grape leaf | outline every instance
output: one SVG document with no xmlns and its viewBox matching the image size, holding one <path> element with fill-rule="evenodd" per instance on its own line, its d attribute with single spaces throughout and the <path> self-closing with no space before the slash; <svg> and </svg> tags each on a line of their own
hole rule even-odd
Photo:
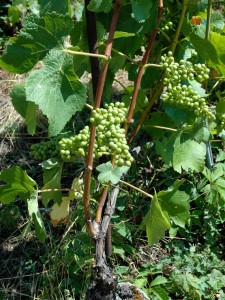
<svg viewBox="0 0 225 300">
<path fill-rule="evenodd" d="M 52 12 L 51 14 L 47 13 L 43 17 L 39 17 L 35 15 L 30 15 L 25 18 L 24 19 L 23 27 L 19 33 L 17 37 L 10 38 L 7 47 L 4 52 L 0 60 L 0 66 L 9 71 L 13 73 L 19 73 L 21 74 L 31 70 L 34 65 L 45 57 L 49 51 L 51 49 L 60 45 L 63 46 L 64 37 L 68 35 L 71 30 L 73 25 L 72 20 L 69 15 L 62 16 Z"/>
<path fill-rule="evenodd" d="M 220 30 L 222 31 L 224 27 L 224 18 L 222 14 L 217 12 L 213 12 L 211 15 L 210 22 L 210 24 L 215 30 L 212 31 Z"/>
<path fill-rule="evenodd" d="M 151 281 L 150 285 L 151 287 L 167 283 L 168 281 L 164 276 L 160 275 L 158 275 L 155 279 Z"/>
<path fill-rule="evenodd" d="M 19 23 L 20 21 L 20 13 L 21 15 L 19 8 L 17 6 L 13 5 L 11 5 L 8 9 L 8 16 L 10 23 L 15 24 L 15 23 Z"/>
<path fill-rule="evenodd" d="M 218 64 L 218 58 L 215 47 L 214 46 L 210 41 L 200 37 L 194 32 L 192 27 L 189 22 L 185 21 L 184 22 L 182 28 L 182 32 L 191 43 L 200 56 L 205 59 L 208 63 L 213 64 Z"/>
<path fill-rule="evenodd" d="M 56 135 L 63 129 L 65 125 L 76 111 L 81 111 L 85 104 L 86 100 L 86 90 L 83 84 L 78 79 L 73 70 L 72 57 L 64 53 L 63 51 L 54 49 L 50 51 L 45 60 L 45 64 L 42 69 L 33 71 L 28 78 L 26 84 L 26 94 L 27 100 L 35 103 L 49 119 L 49 135 L 52 136 Z"/>
<path fill-rule="evenodd" d="M 153 4 L 152 1 L 146 0 L 131 0 L 131 3 L 134 17 L 138 22 L 142 22 L 146 20 L 149 16 L 150 9 L 151 9 Z"/>
<path fill-rule="evenodd" d="M 65 15 L 65 14 L 69 13 L 70 9 L 70 1 L 68 0 L 61 1 L 55 0 L 38 0 L 38 2 L 40 6 L 40 13 L 41 15 L 45 15 L 46 13 L 50 13 L 54 11 L 55 12 L 59 14 Z"/>
<path fill-rule="evenodd" d="M 62 200 L 60 204 L 56 203 L 52 206 L 52 209 L 50 213 L 51 223 L 53 224 L 53 228 L 54 227 L 59 224 L 65 224 L 68 222 L 69 218 L 70 200 L 68 197 L 62 197 Z"/>
<path fill-rule="evenodd" d="M 225 98 L 220 98 L 218 103 L 217 101 L 216 107 L 216 110 L 217 114 L 225 114 Z"/>
<path fill-rule="evenodd" d="M 98 180 L 102 183 L 106 183 L 110 181 L 114 184 L 118 183 L 123 174 L 126 174 L 129 169 L 130 168 L 125 166 L 119 167 L 113 167 L 111 163 L 109 162 L 99 165 L 96 169 L 99 171 Z"/>
<path fill-rule="evenodd" d="M 190 85 L 191 85 L 193 90 L 198 93 L 199 96 L 202 97 L 206 97 L 209 95 L 205 93 L 207 92 L 206 91 L 203 87 L 202 89 L 202 84 L 198 82 L 195 80 L 189 80 Z"/>
<path fill-rule="evenodd" d="M 158 199 L 163 210 L 167 212 L 173 222 L 177 225 L 184 228 L 190 215 L 189 210 L 189 195 L 187 194 L 183 191 L 179 191 L 178 189 L 182 182 L 178 181 L 166 191 L 161 191 L 157 194 L 158 198 Z"/>
<path fill-rule="evenodd" d="M 40 241 L 40 242 L 44 242 L 44 241 L 46 237 L 46 233 L 42 218 L 41 214 L 40 213 L 38 205 L 38 194 L 36 190 L 31 196 L 29 199 L 27 199 L 28 212 L 32 222 L 34 223 L 36 236 L 37 236 Z"/>
<path fill-rule="evenodd" d="M 14 201 L 17 196 L 19 196 L 22 200 L 28 199 L 34 194 L 35 190 L 35 188 L 37 185 L 35 181 L 27 175 L 28 174 L 19 167 L 15 166 L 12 167 L 4 170 L 0 175 L 0 180 L 1 180 L 7 183 L 6 185 L 0 186 L 0 201 L 6 204 L 11 202 Z"/>
<path fill-rule="evenodd" d="M 35 103 L 27 101 L 26 100 L 25 85 L 23 84 L 18 84 L 16 85 L 15 85 L 10 95 L 11 96 L 13 105 L 16 110 L 25 120 L 26 126 L 27 124 L 27 129 L 29 134 L 34 134 L 36 129 L 36 107 Z"/>
<path fill-rule="evenodd" d="M 41 164 L 43 171 L 43 179 L 44 185 L 42 189 L 42 190 L 51 189 L 61 189 L 61 179 L 63 164 L 64 163 L 53 158 L 46 161 Z M 61 191 L 54 191 L 50 192 L 43 192 L 42 195 L 42 201 L 45 206 L 47 206 L 47 205 L 50 200 L 55 200 L 53 201 L 59 204 L 60 204 L 62 200 L 62 195 Z"/>
<path fill-rule="evenodd" d="M 89 4 L 88 5 L 88 10 L 95 12 L 103 12 L 107 13 L 111 10 L 112 4 L 112 0 L 91 0 Z"/>
<path fill-rule="evenodd" d="M 162 140 L 156 140 L 155 145 L 157 154 L 161 156 L 163 161 L 169 166 L 172 166 L 173 153 L 173 149 L 174 141 L 177 135 L 177 133 L 171 133 L 167 139 L 167 137 L 163 137 Z"/>
<path fill-rule="evenodd" d="M 180 134 L 176 139 L 174 144 L 173 161 L 173 166 L 174 170 L 180 173 L 182 172 L 182 169 L 186 171 L 189 171 L 189 169 L 199 172 L 203 170 L 206 153 L 206 147 L 204 143 L 197 143 L 196 141 L 192 140 L 186 140 L 182 143 L 181 136 Z"/>
<path fill-rule="evenodd" d="M 216 181 L 216 185 L 219 193 L 221 197 L 223 200 L 224 202 L 225 200 L 225 179 L 221 178 L 218 178 Z"/>
<path fill-rule="evenodd" d="M 155 286 L 151 288 L 150 291 L 155 295 L 156 295 L 158 300 L 169 300 L 171 299 L 168 295 L 164 288 L 157 286 Z"/>
<path fill-rule="evenodd" d="M 171 129 L 175 131 L 177 128 L 177 127 L 173 121 L 167 114 L 160 112 L 154 112 L 152 113 L 151 114 L 151 118 L 143 123 L 143 129 L 147 131 L 151 136 L 158 139 L 164 136 L 165 132 L 169 131 L 169 129 Z"/>
<path fill-rule="evenodd" d="M 155 194 L 151 202 L 150 208 L 148 212 L 144 218 L 143 223 L 146 227 L 146 231 L 148 240 L 148 244 L 151 246 L 156 243 L 163 237 L 165 236 L 165 231 L 170 228 L 170 219 L 167 212 L 162 210 L 158 200 L 157 194 Z"/>
<path fill-rule="evenodd" d="M 213 32 L 211 32 L 210 35 L 210 41 L 214 47 L 216 51 L 218 59 L 218 63 L 216 64 L 214 64 L 210 62 L 209 63 L 211 66 L 218 70 L 225 76 L 225 64 L 224 49 L 222 46 L 225 42 L 225 36 L 223 36 L 217 33 Z"/>
</svg>

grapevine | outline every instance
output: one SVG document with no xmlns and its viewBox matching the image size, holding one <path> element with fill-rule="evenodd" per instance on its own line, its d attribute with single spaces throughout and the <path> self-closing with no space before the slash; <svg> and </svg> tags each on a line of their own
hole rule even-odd
<svg viewBox="0 0 225 300">
<path fill-rule="evenodd" d="M 191 85 L 181 84 L 181 80 L 187 80 L 191 81 L 195 80 L 201 82 L 209 78 L 209 70 L 205 64 L 199 64 L 201 63 L 194 64 L 190 61 L 185 61 L 181 59 L 179 63 L 175 62 L 171 52 L 169 52 L 168 55 L 163 55 L 161 58 L 161 65 L 165 72 L 164 80 L 163 82 L 167 88 L 165 93 L 162 96 L 163 101 L 168 103 L 187 108 L 192 109 L 197 116 L 202 116 L 215 121 L 215 116 L 207 105 L 206 100 L 202 97 L 195 91 L 193 89 Z"/>
<path fill-rule="evenodd" d="M 126 166 L 130 167 L 133 159 L 129 151 L 129 147 L 127 144 L 124 128 L 121 128 L 121 124 L 125 121 L 127 110 L 124 106 L 124 103 L 116 102 L 105 106 L 105 108 L 98 108 L 92 111 L 90 119 L 90 123 L 93 123 L 96 127 L 97 133 L 94 148 L 94 158 L 99 158 L 104 155 L 108 155 L 115 161 L 115 165 L 120 166 L 126 165 Z M 87 155 L 89 139 L 90 139 L 90 131 L 89 126 L 85 126 L 77 135 L 69 135 L 62 138 L 61 136 L 54 138 L 49 141 L 40 143 L 32 146 L 31 155 L 36 159 L 40 159 L 45 160 L 50 157 L 59 157 L 66 162 L 70 162 L 78 158 L 83 158 Z"/>
</svg>

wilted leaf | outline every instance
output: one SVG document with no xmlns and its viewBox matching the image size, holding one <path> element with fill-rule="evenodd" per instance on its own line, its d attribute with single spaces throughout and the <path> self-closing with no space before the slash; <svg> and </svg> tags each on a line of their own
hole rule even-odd
<svg viewBox="0 0 225 300">
<path fill-rule="evenodd" d="M 60 205 L 59 206 L 56 202 L 52 207 L 52 209 L 50 214 L 51 222 L 53 224 L 53 228 L 54 227 L 59 224 L 65 224 L 68 222 L 69 218 L 70 201 L 69 197 L 62 197 L 62 201 Z"/>
</svg>

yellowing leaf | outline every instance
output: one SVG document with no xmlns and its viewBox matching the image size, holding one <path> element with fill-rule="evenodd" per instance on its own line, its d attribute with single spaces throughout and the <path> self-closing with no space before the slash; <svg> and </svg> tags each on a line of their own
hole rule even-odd
<svg viewBox="0 0 225 300">
<path fill-rule="evenodd" d="M 71 200 L 78 199 L 82 199 L 83 195 L 83 186 L 84 188 L 83 179 L 80 177 L 75 177 L 72 183 L 71 190 L 69 192 L 69 199 Z"/>
<path fill-rule="evenodd" d="M 56 202 L 52 207 L 52 210 L 50 214 L 51 222 L 53 224 L 53 228 L 54 227 L 59 224 L 65 224 L 68 222 L 69 218 L 69 217 L 70 199 L 67 197 L 62 197 L 62 201 L 60 205 L 59 206 Z"/>
</svg>

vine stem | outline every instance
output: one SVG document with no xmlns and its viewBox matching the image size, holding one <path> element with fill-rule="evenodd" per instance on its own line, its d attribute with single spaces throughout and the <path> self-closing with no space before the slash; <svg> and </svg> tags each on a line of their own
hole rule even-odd
<svg viewBox="0 0 225 300">
<path fill-rule="evenodd" d="M 88 6 L 91 0 L 84 0 L 85 5 L 86 25 L 87 38 L 88 42 L 89 52 L 95 54 L 99 54 L 98 49 L 98 39 L 97 32 L 96 17 L 95 13 L 89 10 L 88 11 Z M 92 88 L 94 97 L 95 97 L 98 83 L 100 74 L 100 66 L 98 57 L 89 57 L 90 62 L 92 79 Z"/>
<path fill-rule="evenodd" d="M 163 84 L 161 83 L 158 87 L 153 93 L 151 99 L 149 100 L 149 104 L 147 108 L 142 112 L 140 119 L 135 127 L 128 140 L 128 144 L 130 144 L 138 132 L 147 116 L 148 116 L 151 110 L 151 109 L 155 102 L 160 96 L 163 90 Z M 173 41 L 172 40 L 171 51 L 174 53 L 175 50 L 177 45 L 181 29 L 185 16 L 185 15 L 187 8 L 187 0 L 183 0 L 182 10 L 181 12 L 180 19 L 178 25 Z M 159 12 L 158 19 L 158 27 L 162 17 L 162 13 L 161 12 L 161 16 Z M 163 11 L 163 2 L 161 1 L 160 0 L 160 4 Z"/>
<path fill-rule="evenodd" d="M 171 131 L 177 132 L 179 130 L 176 129 L 167 127 L 155 125 L 147 125 L 143 127 L 149 127 L 153 128 L 166 130 Z"/>
<path fill-rule="evenodd" d="M 179 21 L 176 32 L 174 38 L 172 42 L 171 49 L 172 53 L 174 53 L 178 42 L 182 26 L 185 16 L 186 10 L 187 10 L 188 0 L 183 0 L 182 8 Z"/>
<path fill-rule="evenodd" d="M 86 159 L 86 165 L 84 177 L 84 192 L 83 197 L 84 207 L 84 211 L 86 222 L 87 231 L 92 237 L 96 237 L 96 231 L 93 226 L 91 218 L 90 207 L 89 196 L 90 198 L 90 186 L 93 167 L 93 159 L 94 147 L 96 132 L 96 127 L 92 124 L 90 132 L 90 138 L 87 158 Z M 105 55 L 108 59 L 103 61 L 102 69 L 101 70 L 98 83 L 96 92 L 94 105 L 94 109 L 100 108 L 103 90 L 107 73 L 109 60 L 111 54 L 114 34 L 116 27 L 118 19 L 120 8 L 120 3 L 116 2 L 110 27 L 107 43 L 105 51 Z"/>
<path fill-rule="evenodd" d="M 105 56 L 107 55 L 97 54 L 86 52 L 84 52 L 76 51 L 68 49 L 64 49 L 64 53 L 65 52 L 72 55 L 84 56 L 91 57 L 100 58 L 107 61 L 108 59 L 109 61 L 109 57 Z"/>
<path fill-rule="evenodd" d="M 141 81 L 146 63 L 147 63 L 150 53 L 158 31 L 159 24 L 160 24 L 163 13 L 163 0 L 159 0 L 158 3 L 159 8 L 158 9 L 158 16 L 157 27 L 154 29 L 147 46 L 147 48 L 140 65 L 135 83 L 132 97 L 128 112 L 127 118 L 124 126 L 125 132 L 126 134 L 132 120 L 133 113 L 136 103 L 138 92 L 140 87 Z"/>
<path fill-rule="evenodd" d="M 119 180 L 120 183 L 129 187 L 141 193 L 147 197 L 150 197 L 152 200 L 153 196 L 152 195 L 148 193 L 133 185 L 125 181 L 121 180 Z"/>
<path fill-rule="evenodd" d="M 206 26 L 205 39 L 207 40 L 209 39 L 210 29 L 210 20 L 211 16 L 212 4 L 212 0 L 208 0 L 207 15 L 207 21 Z"/>
</svg>

